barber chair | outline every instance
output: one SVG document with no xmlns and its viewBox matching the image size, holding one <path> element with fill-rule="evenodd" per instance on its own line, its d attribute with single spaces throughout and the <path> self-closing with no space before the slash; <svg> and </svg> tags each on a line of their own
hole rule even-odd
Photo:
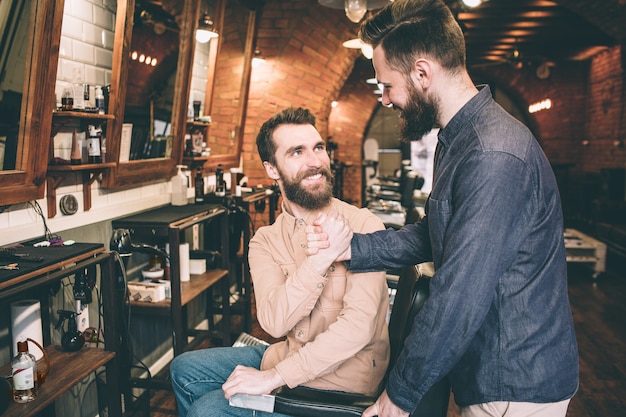
<svg viewBox="0 0 626 417">
<path fill-rule="evenodd" d="M 352 393 L 319 391 L 303 387 L 292 388 L 282 387 L 273 392 L 274 400 L 273 412 L 299 417 L 337 417 L 360 416 L 364 410 L 375 402 L 385 385 L 385 379 L 377 396 L 373 397 Z M 421 275 L 417 266 L 401 269 L 398 280 L 395 284 L 396 290 L 389 323 L 389 330 L 391 354 L 388 372 L 392 369 L 399 354 L 403 347 L 405 339 L 412 329 L 414 319 L 421 309 L 429 294 L 429 286 L 430 278 Z M 444 378 L 433 386 L 423 398 L 412 415 L 422 417 L 446 417 L 450 395 L 450 387 L 448 381 Z"/>
</svg>

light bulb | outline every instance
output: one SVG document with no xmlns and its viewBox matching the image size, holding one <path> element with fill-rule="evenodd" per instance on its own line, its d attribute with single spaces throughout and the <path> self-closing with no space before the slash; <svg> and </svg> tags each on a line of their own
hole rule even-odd
<svg viewBox="0 0 626 417">
<path fill-rule="evenodd" d="M 367 0 L 345 0 L 345 11 L 346 15 L 352 22 L 357 23 L 361 20 L 367 11 Z"/>
<path fill-rule="evenodd" d="M 373 55 L 373 50 L 372 46 L 367 44 L 363 44 L 361 48 L 361 51 L 364 56 L 368 59 L 372 59 Z"/>
</svg>

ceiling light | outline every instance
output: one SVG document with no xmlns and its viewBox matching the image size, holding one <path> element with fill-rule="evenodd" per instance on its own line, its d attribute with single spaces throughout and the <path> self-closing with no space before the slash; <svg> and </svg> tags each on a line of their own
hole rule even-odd
<svg viewBox="0 0 626 417">
<path fill-rule="evenodd" d="M 352 22 L 357 23 L 361 20 L 367 11 L 367 0 L 345 0 L 344 7 L 346 15 Z"/>
<path fill-rule="evenodd" d="M 318 0 L 319 4 L 331 8 L 345 10 L 347 16 L 352 22 L 357 23 L 362 19 L 367 10 L 371 10 L 381 8 L 392 0 Z"/>
<path fill-rule="evenodd" d="M 210 39 L 218 37 L 218 33 L 214 29 L 214 25 L 212 20 L 209 15 L 205 15 L 201 17 L 198 23 L 198 27 L 196 31 L 196 40 L 200 43 L 207 43 Z"/>
<path fill-rule="evenodd" d="M 356 38 L 343 42 L 342 45 L 347 48 L 354 49 L 360 49 L 362 53 L 367 59 L 371 59 L 373 55 L 373 49 L 370 45 L 363 43 L 360 39 Z"/>
<path fill-rule="evenodd" d="M 480 0 L 462 0 L 463 4 L 468 7 L 473 8 L 479 6 L 484 1 Z"/>
<path fill-rule="evenodd" d="M 254 51 L 252 61 L 252 66 L 253 68 L 257 68 L 265 62 L 265 58 L 263 56 L 261 52 L 257 47 Z"/>
</svg>

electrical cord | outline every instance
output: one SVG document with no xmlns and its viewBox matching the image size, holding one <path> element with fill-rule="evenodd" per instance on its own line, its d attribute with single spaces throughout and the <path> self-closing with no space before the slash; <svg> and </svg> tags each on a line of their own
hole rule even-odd
<svg viewBox="0 0 626 417">
<path fill-rule="evenodd" d="M 41 217 L 44 227 L 44 239 L 46 240 L 50 240 L 54 238 L 58 238 L 58 235 L 54 234 L 52 234 L 47 224 L 45 215 L 41 207 L 37 201 L 29 201 L 28 203 L 32 208 L 35 212 L 37 214 Z"/>
</svg>

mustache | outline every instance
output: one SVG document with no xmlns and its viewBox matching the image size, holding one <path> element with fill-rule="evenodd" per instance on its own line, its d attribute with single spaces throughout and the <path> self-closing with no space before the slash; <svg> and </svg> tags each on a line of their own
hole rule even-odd
<svg viewBox="0 0 626 417">
<path fill-rule="evenodd" d="M 327 180 L 332 180 L 333 176 L 330 170 L 325 167 L 319 167 L 321 168 L 317 168 L 309 169 L 302 173 L 298 175 L 296 179 L 298 182 L 302 180 L 307 177 L 319 174 L 323 175 Z"/>
</svg>

